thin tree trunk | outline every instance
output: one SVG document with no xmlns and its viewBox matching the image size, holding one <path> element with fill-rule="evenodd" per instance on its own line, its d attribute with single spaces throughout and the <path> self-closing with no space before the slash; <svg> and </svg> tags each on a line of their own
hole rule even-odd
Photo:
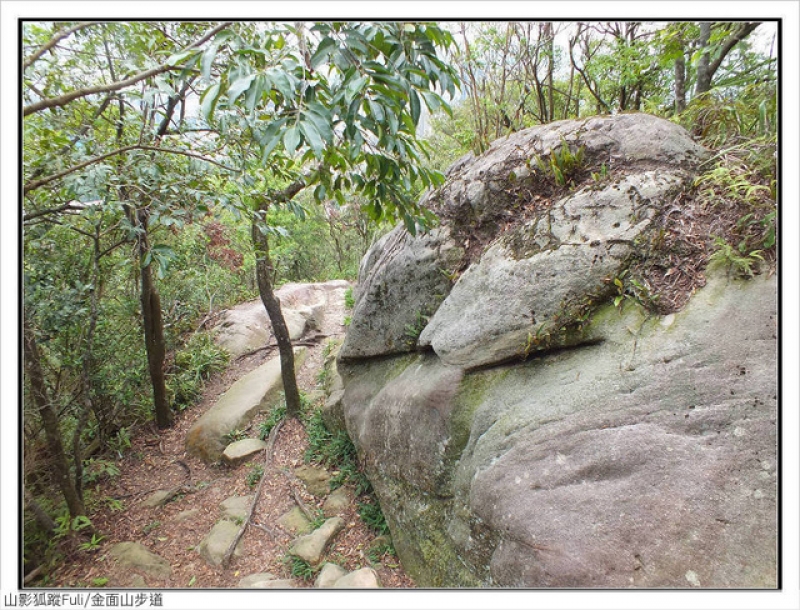
<svg viewBox="0 0 800 610">
<path fill-rule="evenodd" d="M 709 46 L 711 27 L 711 22 L 700 22 L 700 35 L 698 41 L 701 53 L 697 66 L 697 77 L 695 91 L 695 95 L 699 96 L 709 91 L 711 87 L 710 60 L 710 53 Z"/>
<path fill-rule="evenodd" d="M 41 357 L 33 330 L 27 318 L 23 322 L 24 361 L 32 398 L 35 406 L 39 412 L 42 419 L 45 435 L 48 444 L 52 467 L 58 485 L 65 499 L 71 518 L 85 514 L 85 507 L 70 475 L 69 463 L 64 448 L 57 414 L 51 403 L 46 388 L 44 375 L 41 363 Z"/>
<path fill-rule="evenodd" d="M 554 69 L 554 34 L 552 22 L 545 22 L 545 36 L 546 52 L 548 61 L 548 65 L 546 77 L 546 81 L 548 92 L 548 106 L 546 115 L 548 123 L 555 120 L 554 95 L 554 85 L 553 81 Z"/>
<path fill-rule="evenodd" d="M 269 254 L 269 245 L 266 233 L 262 231 L 258 221 L 264 222 L 269 203 L 263 203 L 259 207 L 251 225 L 251 236 L 255 250 L 256 258 L 256 276 L 260 297 L 269 317 L 279 350 L 283 385 L 287 411 L 287 417 L 299 419 L 301 412 L 301 406 L 294 365 L 294 354 L 288 330 L 282 313 L 279 299 L 275 296 L 272 284 L 272 277 L 274 269 Z"/>
<path fill-rule="evenodd" d="M 160 298 L 152 276 L 152 264 L 142 265 L 140 270 L 141 278 L 141 301 L 146 350 L 148 361 L 148 367 L 152 384 L 156 425 L 160 429 L 168 428 L 172 422 L 172 415 L 167 397 L 164 365 L 166 350 L 164 337 Z M 138 253 L 140 261 L 144 262 L 149 250 L 146 238 L 142 237 L 139 241 Z M 141 223 L 143 214 L 139 214 Z"/>
<path fill-rule="evenodd" d="M 682 113 L 686 107 L 686 68 L 685 57 L 682 50 L 680 57 L 676 58 L 674 68 L 675 108 L 675 113 L 678 114 Z"/>
</svg>

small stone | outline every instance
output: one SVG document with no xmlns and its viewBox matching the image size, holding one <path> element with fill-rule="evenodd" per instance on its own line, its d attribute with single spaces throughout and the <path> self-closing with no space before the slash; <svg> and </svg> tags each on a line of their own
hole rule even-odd
<svg viewBox="0 0 800 610">
<path fill-rule="evenodd" d="M 333 539 L 344 527 L 344 521 L 339 517 L 333 517 L 325 521 L 321 527 L 309 534 L 297 538 L 288 552 L 306 561 L 312 565 L 318 565 L 327 547 Z"/>
<path fill-rule="evenodd" d="M 341 515 L 348 509 L 352 501 L 352 497 L 349 491 L 344 487 L 340 487 L 331 493 L 325 501 L 322 508 L 323 512 L 326 517 Z"/>
<path fill-rule="evenodd" d="M 154 575 L 161 578 L 165 578 L 170 576 L 172 572 L 171 567 L 167 561 L 149 550 L 141 544 L 136 542 L 123 542 L 114 545 L 110 550 L 110 554 L 117 562 L 120 566 L 140 570 Z"/>
<path fill-rule="evenodd" d="M 377 572 L 371 568 L 365 567 L 350 573 L 337 580 L 334 584 L 332 588 L 357 589 L 380 588 L 381 586 L 378 577 Z"/>
<path fill-rule="evenodd" d="M 285 529 L 289 530 L 296 533 L 306 533 L 310 531 L 311 527 L 311 522 L 307 519 L 303 513 L 298 507 L 294 507 L 293 509 L 286 513 L 278 519 L 278 524 Z"/>
<path fill-rule="evenodd" d="M 304 465 L 294 469 L 295 476 L 303 482 L 310 493 L 318 497 L 325 497 L 330 491 L 329 483 L 331 476 L 324 468 Z"/>
<path fill-rule="evenodd" d="M 177 521 L 182 522 L 190 520 L 194 518 L 200 514 L 200 509 L 196 508 L 191 508 L 193 509 L 188 509 L 181 512 L 176 515 L 174 519 Z"/>
<path fill-rule="evenodd" d="M 252 456 L 264 450 L 268 445 L 260 439 L 248 438 L 231 443 L 227 446 L 223 452 L 223 461 L 230 466 L 234 466 L 243 462 Z"/>
<path fill-rule="evenodd" d="M 220 505 L 220 509 L 223 511 L 222 518 L 236 522 L 241 522 L 246 518 L 250 508 L 253 499 L 253 495 L 245 496 L 233 496 L 226 499 Z"/>
<path fill-rule="evenodd" d="M 173 496 L 172 490 L 157 490 L 148 496 L 142 503 L 142 505 L 153 508 L 155 507 L 162 506 L 168 502 Z"/>
<path fill-rule="evenodd" d="M 237 588 L 261 589 L 266 588 L 293 588 L 293 580 L 283 579 L 278 579 L 273 573 L 256 573 L 242 578 L 237 585 Z"/>
<path fill-rule="evenodd" d="M 203 557 L 211 564 L 217 566 L 221 564 L 227 550 L 234 539 L 238 534 L 240 527 L 228 520 L 222 520 L 217 523 L 203 541 L 198 546 L 198 550 Z M 235 549 L 233 555 L 236 556 L 241 556 L 241 540 Z"/>
<path fill-rule="evenodd" d="M 325 563 L 319 573 L 314 583 L 314 588 L 329 588 L 333 586 L 335 582 L 347 574 L 347 571 L 339 565 L 332 563 Z"/>
</svg>

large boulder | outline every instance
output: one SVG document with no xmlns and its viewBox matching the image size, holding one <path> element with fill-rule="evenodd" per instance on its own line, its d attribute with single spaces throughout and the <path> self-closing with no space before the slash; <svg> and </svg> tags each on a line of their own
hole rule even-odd
<svg viewBox="0 0 800 610">
<path fill-rule="evenodd" d="M 444 218 L 439 235 L 447 235 L 461 260 L 446 269 L 457 282 L 441 297 L 442 284 L 410 299 L 415 305 L 440 301 L 415 344 L 397 349 L 398 329 L 369 307 L 356 309 L 345 347 L 373 336 L 372 347 L 339 352 L 338 369 L 343 384 L 339 408 L 376 491 L 404 568 L 420 586 L 588 587 L 773 587 L 777 584 L 776 485 L 777 451 L 776 277 L 762 276 L 744 282 L 713 272 L 682 310 L 660 315 L 621 295 L 621 282 L 636 261 L 657 258 L 658 219 L 680 211 L 675 198 L 707 154 L 677 125 L 642 114 L 555 123 L 520 133 L 495 143 L 484 156 L 458 162 L 441 190 L 427 196 Z M 392 287 L 397 252 L 423 251 L 421 239 L 397 231 L 366 255 L 359 298 L 377 294 L 369 288 L 380 277 L 380 294 L 402 294 L 402 281 Z M 532 157 L 545 157 L 564 145 L 583 150 L 592 172 L 605 165 L 609 172 L 592 180 L 577 175 L 575 188 L 553 188 L 536 172 Z M 400 302 L 392 315 L 410 315 Z M 413 270 L 415 262 L 406 259 L 400 267 Z"/>
<path fill-rule="evenodd" d="M 272 327 L 264 306 L 259 298 L 236 306 L 224 311 L 215 325 L 212 331 L 217 344 L 224 348 L 235 358 L 268 344 L 272 333 Z M 341 299 L 345 290 L 349 287 L 349 283 L 343 280 L 332 280 L 324 283 L 302 284 L 293 283 L 285 284 L 275 291 L 275 295 L 281 303 L 282 311 L 291 339 L 297 340 L 310 328 L 320 328 L 323 312 L 331 293 L 338 292 Z"/>
</svg>

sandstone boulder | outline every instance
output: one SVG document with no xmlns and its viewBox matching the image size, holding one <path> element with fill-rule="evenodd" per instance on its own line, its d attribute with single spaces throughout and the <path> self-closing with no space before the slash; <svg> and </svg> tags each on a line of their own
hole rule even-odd
<svg viewBox="0 0 800 610">
<path fill-rule="evenodd" d="M 683 309 L 663 315 L 621 295 L 619 280 L 639 261 L 658 261 L 659 228 L 670 215 L 683 213 L 676 198 L 709 156 L 676 124 L 644 115 L 621 115 L 537 126 L 495 142 L 483 156 L 464 158 L 449 171 L 446 185 L 425 197 L 443 219 L 437 233 L 414 237 L 396 229 L 373 247 L 362 262 L 357 305 L 337 366 L 344 387 L 335 402 L 377 493 L 403 567 L 421 587 L 619 587 L 773 588 L 777 582 L 777 339 L 776 277 L 762 275 L 746 282 L 708 271 Z M 585 154 L 586 166 L 575 187 L 554 186 L 536 161 L 566 147 Z M 412 313 L 419 311 L 418 340 L 400 345 Z M 447 283 L 433 282 L 434 267 L 445 268 Z"/>
</svg>

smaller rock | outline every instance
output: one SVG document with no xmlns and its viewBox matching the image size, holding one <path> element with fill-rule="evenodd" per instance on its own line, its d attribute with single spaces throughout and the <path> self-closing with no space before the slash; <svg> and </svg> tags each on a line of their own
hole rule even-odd
<svg viewBox="0 0 800 610">
<path fill-rule="evenodd" d="M 155 507 L 162 506 L 168 502 L 174 495 L 173 490 L 157 490 L 151 494 L 144 500 L 142 501 L 142 505 L 153 508 Z"/>
<path fill-rule="evenodd" d="M 242 578 L 237 585 L 237 588 L 261 589 L 272 588 L 294 588 L 294 582 L 290 579 L 278 579 L 273 573 L 256 573 Z"/>
<path fill-rule="evenodd" d="M 253 495 L 245 496 L 233 496 L 226 499 L 219 505 L 222 512 L 222 518 L 236 522 L 242 522 L 247 516 L 253 499 Z"/>
<path fill-rule="evenodd" d="M 223 461 L 230 466 L 235 466 L 243 462 L 252 456 L 264 450 L 268 445 L 260 439 L 249 438 L 237 441 L 228 445 L 223 452 Z"/>
<path fill-rule="evenodd" d="M 210 532 L 197 548 L 200 553 L 210 564 L 217 566 L 221 564 L 227 550 L 234 539 L 238 534 L 240 527 L 228 520 L 222 520 L 215 524 Z M 237 557 L 241 555 L 241 540 L 235 549 L 233 555 Z"/>
<path fill-rule="evenodd" d="M 165 559 L 150 551 L 140 543 L 134 542 L 123 542 L 114 545 L 110 550 L 110 554 L 117 562 L 121 566 L 140 570 L 161 578 L 166 578 L 170 576 L 172 572 L 171 566 Z"/>
<path fill-rule="evenodd" d="M 305 533 L 309 531 L 311 527 L 311 522 L 307 519 L 303 513 L 298 507 L 294 507 L 293 509 L 281 516 L 278 520 L 278 524 L 285 529 L 298 533 Z"/>
<path fill-rule="evenodd" d="M 377 573 L 374 569 L 366 567 L 350 573 L 337 580 L 332 587 L 338 589 L 360 589 L 381 588 Z"/>
<path fill-rule="evenodd" d="M 325 563 L 321 569 L 314 583 L 314 588 L 330 588 L 337 581 L 347 574 L 347 571 L 339 565 L 332 563 Z"/>
<path fill-rule="evenodd" d="M 306 465 L 295 468 L 295 476 L 305 483 L 308 492 L 318 497 L 325 497 L 330 491 L 329 483 L 331 476 L 324 468 Z"/>
<path fill-rule="evenodd" d="M 327 517 L 342 515 L 349 507 L 352 501 L 352 494 L 344 487 L 339 487 L 331 493 L 325 501 L 322 508 L 323 514 Z"/>
<path fill-rule="evenodd" d="M 174 516 L 174 520 L 181 522 L 188 521 L 195 518 L 196 516 L 200 514 L 200 509 L 196 508 L 192 508 L 183 511 Z"/>
<path fill-rule="evenodd" d="M 345 524 L 343 519 L 339 517 L 333 517 L 325 521 L 321 527 L 309 534 L 297 538 L 288 552 L 306 561 L 312 565 L 318 565 L 327 547 L 336 535 L 343 529 Z"/>
</svg>

